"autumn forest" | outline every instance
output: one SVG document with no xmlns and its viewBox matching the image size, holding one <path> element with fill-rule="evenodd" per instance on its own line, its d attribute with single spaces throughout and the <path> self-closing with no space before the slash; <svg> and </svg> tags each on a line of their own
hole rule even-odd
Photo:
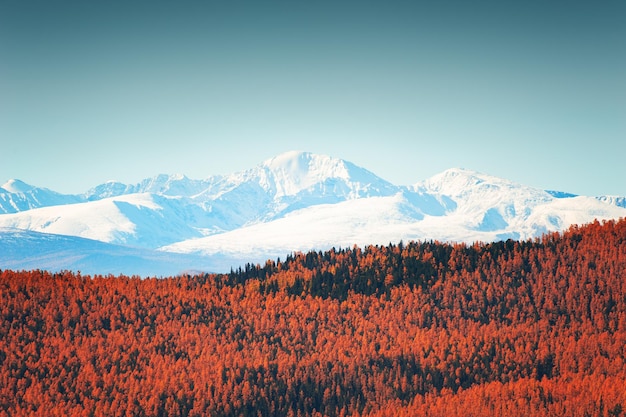
<svg viewBox="0 0 626 417">
<path fill-rule="evenodd" d="M 77 272 L 0 271 L 0 416 L 581 416 L 625 416 L 626 408 L 626 220 L 591 223 L 533 240 L 467 244 L 415 242 L 294 254 L 260 265 L 249 264 L 225 274 L 188 275 L 168 278 L 146 278 L 122 276 L 85 276 Z"/>
</svg>

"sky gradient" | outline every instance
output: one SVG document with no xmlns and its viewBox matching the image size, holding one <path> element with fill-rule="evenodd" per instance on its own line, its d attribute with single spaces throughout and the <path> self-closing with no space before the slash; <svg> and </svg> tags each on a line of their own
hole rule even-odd
<svg viewBox="0 0 626 417">
<path fill-rule="evenodd" d="M 12 178 L 65 193 L 79 193 L 110 179 L 130 183 L 161 173 L 181 173 L 193 178 L 232 173 L 288 150 L 304 150 L 347 159 L 398 185 L 409 185 L 452 167 L 472 169 L 536 187 L 587 195 L 626 194 L 624 163 L 626 147 L 626 1 L 423 2 L 415 1 L 346 2 L 138 1 L 117 2 L 0 0 L 0 183 Z"/>
</svg>

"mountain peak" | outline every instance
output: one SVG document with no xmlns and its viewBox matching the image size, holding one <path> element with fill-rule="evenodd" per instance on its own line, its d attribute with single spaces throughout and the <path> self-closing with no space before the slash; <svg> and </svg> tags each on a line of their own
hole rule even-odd
<svg viewBox="0 0 626 417">
<path fill-rule="evenodd" d="M 426 189 L 431 192 L 437 192 L 450 195 L 460 195 L 468 192 L 483 183 L 494 184 L 510 183 L 506 180 L 464 168 L 451 168 L 418 183 L 417 187 Z"/>
<path fill-rule="evenodd" d="M 182 174 L 159 174 L 155 176 L 144 180 L 138 185 L 138 191 L 166 195 L 190 195 L 199 192 L 198 188 L 202 181 L 192 180 Z"/>
<path fill-rule="evenodd" d="M 454 168 L 445 171 L 415 185 L 414 190 L 436 196 L 446 202 L 446 206 L 453 207 L 465 216 L 464 220 L 477 230 L 486 231 L 506 228 L 512 224 L 520 224 L 529 217 L 536 207 L 553 201 L 555 197 L 543 190 L 527 186 L 502 178 L 462 168 Z"/>
<path fill-rule="evenodd" d="M 500 178 L 489 175 L 478 171 L 460 167 L 455 167 L 446 170 L 437 175 L 448 179 L 457 177 L 458 178 L 464 178 L 485 179 L 487 178 L 492 179 L 496 179 L 500 180 Z"/>
<path fill-rule="evenodd" d="M 297 175 L 314 171 L 319 172 L 323 172 L 329 175 L 337 176 L 339 170 L 341 174 L 346 174 L 345 169 L 346 162 L 342 159 L 336 158 L 330 156 L 301 151 L 289 151 L 278 155 L 263 162 L 261 165 L 275 171 L 283 171 L 293 175 Z"/>
<path fill-rule="evenodd" d="M 11 193 L 25 193 L 34 189 L 35 187 L 28 184 L 18 179 L 11 179 L 5 183 L 1 188 Z"/>
<path fill-rule="evenodd" d="M 283 193 L 287 195 L 297 193 L 299 190 L 307 188 L 317 183 L 322 182 L 330 178 L 337 178 L 349 180 L 350 176 L 345 161 L 324 155 L 313 154 L 309 152 L 289 151 L 268 160 L 262 163 L 262 167 L 270 171 L 277 181 L 277 183 L 283 186 Z"/>
<path fill-rule="evenodd" d="M 262 172 L 260 184 L 267 190 L 271 190 L 275 197 L 294 196 L 302 192 L 341 195 L 348 198 L 352 198 L 381 193 L 387 195 L 396 188 L 367 170 L 342 159 L 316 153 L 297 151 L 287 151 L 263 162 L 259 167 Z"/>
</svg>

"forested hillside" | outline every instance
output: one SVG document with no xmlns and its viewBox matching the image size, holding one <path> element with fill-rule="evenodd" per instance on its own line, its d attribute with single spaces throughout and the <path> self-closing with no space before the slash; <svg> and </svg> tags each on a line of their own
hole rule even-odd
<svg viewBox="0 0 626 417">
<path fill-rule="evenodd" d="M 626 412 L 626 219 L 575 227 L 562 234 L 551 234 L 532 241 L 464 245 L 422 242 L 295 254 L 263 265 L 248 265 L 228 274 L 149 279 L 121 276 L 85 276 L 72 272 L 53 274 L 42 271 L 0 271 L 0 416 L 100 416 L 123 415 L 147 416 L 262 415 L 473 416 L 621 416 Z"/>
</svg>

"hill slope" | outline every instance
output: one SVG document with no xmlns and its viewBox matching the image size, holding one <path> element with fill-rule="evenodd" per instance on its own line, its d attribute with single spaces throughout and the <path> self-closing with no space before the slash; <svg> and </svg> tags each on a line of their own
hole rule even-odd
<svg viewBox="0 0 626 417">
<path fill-rule="evenodd" d="M 626 406 L 626 284 L 626 220 L 586 225 L 528 242 L 511 241 L 469 245 L 422 242 L 295 254 L 279 262 L 245 266 L 228 274 L 187 276 L 163 279 L 134 279 L 127 276 L 87 278 L 67 271 L 62 273 L 0 271 L 0 414 L 14 416 L 64 415 L 208 416 L 439 416 L 468 417 L 621 416 Z"/>
</svg>

